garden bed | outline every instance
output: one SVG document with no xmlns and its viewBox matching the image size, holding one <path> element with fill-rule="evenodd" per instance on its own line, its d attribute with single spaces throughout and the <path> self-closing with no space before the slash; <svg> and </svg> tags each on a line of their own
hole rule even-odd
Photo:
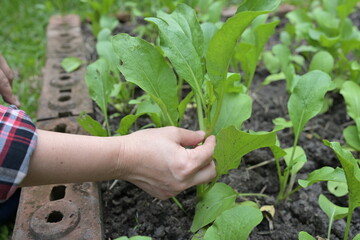
<svg viewBox="0 0 360 240">
<path fill-rule="evenodd" d="M 109 188 L 112 182 L 104 182 L 102 185 L 104 221 L 106 239 L 111 239 L 120 236 L 132 236 L 139 235 L 150 236 L 154 239 L 166 239 L 187 240 L 191 239 L 192 234 L 189 230 L 194 216 L 195 206 L 196 188 L 191 188 L 177 196 L 187 212 L 183 212 L 172 200 L 164 201 L 156 200 L 130 183 L 120 181 L 111 191 Z M 318 196 L 322 193 L 331 197 L 327 192 L 326 184 L 319 183 L 293 194 L 288 201 L 275 207 L 276 213 L 273 219 L 273 231 L 269 229 L 269 222 L 265 217 L 261 224 L 251 233 L 250 240 L 261 239 L 285 240 L 296 239 L 300 231 L 307 231 L 313 235 L 325 238 L 327 232 L 328 218 L 318 205 Z M 350 122 L 347 118 L 345 105 L 340 95 L 334 94 L 334 104 L 327 113 L 321 115 L 310 121 L 306 128 L 306 132 L 301 137 L 300 144 L 306 152 L 308 160 L 298 177 L 305 179 L 309 172 L 324 166 L 330 166 L 335 167 L 340 165 L 333 151 L 322 143 L 322 139 L 342 142 L 342 129 Z M 270 150 L 266 149 L 259 149 L 245 156 L 241 167 L 220 179 L 242 193 L 264 193 L 270 198 L 247 198 L 263 205 L 275 205 L 275 201 L 279 188 L 275 162 L 250 170 L 246 168 L 274 158 Z M 270 120 L 278 117 L 287 115 L 286 105 L 288 96 L 283 82 L 278 82 L 252 93 L 254 100 L 252 118 L 245 124 L 245 128 L 257 131 L 262 130 L 270 130 L 274 127 Z M 335 221 L 331 239 L 342 239 L 345 227 L 345 220 Z M 292 145 L 292 132 L 284 130 L 278 135 L 285 147 Z M 352 227 L 352 238 L 360 227 L 360 211 L 355 211 Z M 343 198 L 334 203 L 346 206 L 347 200 Z M 258 73 L 259 80 L 264 77 L 264 73 Z"/>
<path fill-rule="evenodd" d="M 268 195 L 268 198 L 258 197 L 239 198 L 238 201 L 249 200 L 257 202 L 260 206 L 271 205 L 275 207 L 275 216 L 271 218 L 265 218 L 252 232 L 249 239 L 254 240 L 258 239 L 265 240 L 269 239 L 280 240 L 298 239 L 299 231 L 305 231 L 314 236 L 326 238 L 328 225 L 328 219 L 325 213 L 319 207 L 318 198 L 321 193 L 325 195 L 339 206 L 347 206 L 347 198 L 334 198 L 328 191 L 325 183 L 318 183 L 295 193 L 285 202 L 279 204 L 275 203 L 279 189 L 279 185 L 276 167 L 273 155 L 269 149 L 261 149 L 250 153 L 245 156 L 239 169 L 233 170 L 220 180 L 241 193 L 262 193 Z M 194 216 L 196 201 L 196 191 L 195 187 L 189 189 L 178 195 L 177 197 L 184 207 L 185 211 L 181 210 L 172 200 L 162 201 L 155 199 L 133 185 L 126 182 L 120 181 L 110 189 L 113 182 L 102 182 L 101 186 L 103 202 L 103 221 L 105 229 L 105 239 L 113 239 L 120 236 L 133 236 L 138 235 L 149 236 L 155 239 L 163 239 L 190 240 L 193 234 L 189 231 Z M 353 123 L 346 113 L 346 107 L 342 96 L 337 92 L 331 92 L 333 103 L 327 112 L 316 117 L 309 122 L 300 138 L 299 145 L 305 150 L 308 161 L 299 173 L 298 178 L 305 179 L 309 172 L 324 166 L 338 167 L 340 163 L 331 149 L 323 144 L 322 139 L 344 143 L 342 132 L 345 127 Z M 259 85 L 269 73 L 260 65 L 257 70 L 252 90 L 250 94 L 253 100 L 253 109 L 251 117 L 244 125 L 244 130 L 265 131 L 271 131 L 274 127 L 272 121 L 275 117 L 284 117 L 288 119 L 287 104 L 289 96 L 286 90 L 285 82 L 279 81 L 263 87 Z M 286 129 L 277 133 L 282 147 L 291 147 L 293 143 L 293 131 Z M 342 219 L 334 222 L 331 239 L 343 239 L 346 221 Z M 189 129 L 198 129 L 195 113 L 189 108 L 183 126 Z M 354 213 L 350 234 L 350 239 L 355 236 L 360 228 L 360 213 L 358 209 Z M 131 32 L 128 24 L 123 24 L 124 30 L 120 27 L 116 32 Z M 351 16 L 355 24 L 359 23 L 360 14 L 358 12 Z M 270 46 L 276 44 L 279 36 L 274 36 L 270 42 Z M 119 123 L 119 119 L 114 119 L 112 129 L 116 129 Z M 265 161 L 269 162 L 263 166 L 253 167 Z"/>
</svg>

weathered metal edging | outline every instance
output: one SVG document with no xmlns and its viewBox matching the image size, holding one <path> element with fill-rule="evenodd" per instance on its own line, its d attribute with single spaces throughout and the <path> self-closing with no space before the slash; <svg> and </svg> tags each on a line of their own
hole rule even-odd
<svg viewBox="0 0 360 240">
<path fill-rule="evenodd" d="M 87 182 L 88 183 L 50 185 L 33 187 L 26 187 L 22 189 L 13 236 L 12 240 L 53 240 L 57 239 L 84 240 L 98 240 L 103 239 L 102 217 L 100 203 L 100 191 L 97 183 Z M 45 130 L 77 134 L 85 134 L 76 121 L 76 115 L 83 111 L 93 114 L 93 106 L 84 80 L 85 66 L 72 73 L 65 73 L 60 66 L 61 60 L 66 57 L 77 57 L 85 60 L 85 50 L 80 25 L 80 18 L 76 15 L 68 15 L 66 16 L 55 16 L 50 19 L 47 29 L 47 59 L 44 71 L 43 87 L 39 105 L 37 128 Z"/>
</svg>

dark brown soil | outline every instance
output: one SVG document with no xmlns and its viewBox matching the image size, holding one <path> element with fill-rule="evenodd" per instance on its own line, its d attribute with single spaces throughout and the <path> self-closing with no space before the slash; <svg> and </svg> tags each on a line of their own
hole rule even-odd
<svg viewBox="0 0 360 240">
<path fill-rule="evenodd" d="M 193 234 L 189 231 L 194 213 L 196 188 L 191 188 L 180 194 L 177 197 L 184 207 L 186 212 L 182 211 L 172 200 L 161 201 L 151 197 L 130 183 L 120 181 L 114 187 L 109 189 L 113 182 L 102 182 L 103 214 L 103 221 L 105 229 L 105 239 L 112 239 L 122 236 L 132 236 L 139 235 L 150 236 L 155 240 L 190 240 Z M 274 229 L 270 229 L 270 222 L 265 217 L 260 225 L 255 228 L 249 239 L 254 240 L 287 240 L 298 239 L 299 231 L 306 231 L 312 235 L 326 238 L 328 225 L 328 219 L 318 204 L 319 193 L 323 193 L 338 205 L 347 206 L 347 198 L 334 198 L 327 191 L 326 184 L 318 183 L 306 189 L 301 190 L 294 194 L 285 202 L 275 206 L 276 212 L 275 216 L 271 221 Z M 328 95 L 335 101 L 329 111 L 312 119 L 306 126 L 305 131 L 301 136 L 299 144 L 306 152 L 308 161 L 298 175 L 299 178 L 305 178 L 309 172 L 324 166 L 340 166 L 339 162 L 332 151 L 322 143 L 322 140 L 337 141 L 343 143 L 342 130 L 350 123 L 342 97 L 335 92 Z M 248 168 L 264 161 L 270 160 L 274 157 L 268 149 L 259 149 L 245 156 L 239 169 L 232 171 L 220 180 L 243 193 L 263 193 L 269 195 L 269 198 L 256 198 L 238 199 L 238 201 L 249 200 L 257 201 L 259 205 L 275 205 L 275 200 L 279 189 L 275 163 L 271 162 L 267 165 L 250 170 Z M 244 124 L 244 129 L 249 129 L 257 131 L 268 131 L 273 129 L 272 119 L 279 117 L 288 118 L 287 107 L 288 95 L 286 91 L 284 82 L 277 82 L 259 89 L 259 84 L 269 74 L 260 66 L 258 70 L 251 95 L 254 101 L 252 117 Z M 331 240 L 343 239 L 345 220 L 338 220 L 333 224 Z M 290 130 L 286 129 L 278 133 L 282 147 L 291 147 L 293 142 L 293 134 Z M 360 212 L 358 208 L 354 213 L 350 236 L 350 239 L 360 232 Z M 184 127 L 192 129 L 197 129 L 195 118 L 189 111 Z M 125 32 L 131 31 L 131 26 L 124 24 Z M 271 40 L 277 42 L 276 36 Z M 116 121 L 113 129 L 117 128 Z M 352 19 L 358 19 L 352 15 Z M 120 28 L 115 31 L 122 31 Z"/>
<path fill-rule="evenodd" d="M 107 240 L 124 235 L 128 236 L 141 235 L 151 236 L 155 239 L 164 239 L 189 240 L 192 235 L 189 231 L 194 213 L 195 199 L 195 189 L 190 189 L 179 195 L 178 199 L 185 207 L 186 213 L 180 210 L 174 202 L 156 200 L 129 183 L 119 182 L 113 189 L 109 190 L 111 182 L 102 184 L 104 207 L 104 221 Z M 250 240 L 263 239 L 285 240 L 296 239 L 300 231 L 306 231 L 315 236 L 326 237 L 328 222 L 327 218 L 320 208 L 317 202 L 320 192 L 330 197 L 325 184 L 317 184 L 296 193 L 286 202 L 276 206 L 276 214 L 273 220 L 274 229 L 270 231 L 268 221 L 264 218 L 263 222 L 252 232 Z M 333 93 L 334 104 L 328 112 L 313 119 L 307 124 L 305 133 L 301 137 L 300 144 L 307 154 L 308 161 L 299 174 L 299 178 L 306 178 L 308 173 L 323 166 L 340 166 L 338 161 L 332 151 L 322 143 L 322 139 L 327 139 L 331 141 L 342 141 L 342 129 L 348 123 L 344 102 L 339 94 Z M 271 152 L 267 149 L 260 149 L 249 154 L 245 157 L 240 168 L 233 171 L 228 175 L 220 179 L 242 193 L 256 193 L 263 192 L 271 197 L 267 199 L 259 198 L 248 198 L 257 202 L 261 205 L 275 205 L 275 200 L 279 189 L 275 163 L 271 163 L 263 167 L 247 170 L 248 167 L 273 158 Z M 252 93 L 254 100 L 252 118 L 245 124 L 245 128 L 258 131 L 263 130 L 271 130 L 273 126 L 271 120 L 277 117 L 287 117 L 287 110 L 286 105 L 288 97 L 283 82 L 278 82 Z M 331 239 L 342 239 L 345 223 L 344 219 L 334 222 Z M 288 130 L 284 130 L 278 134 L 282 147 L 288 147 L 292 145 L 293 134 Z M 360 228 L 360 215 L 358 210 L 354 216 L 352 227 L 352 238 Z M 335 202 L 340 205 L 346 205 L 346 198 L 340 199 Z"/>
</svg>

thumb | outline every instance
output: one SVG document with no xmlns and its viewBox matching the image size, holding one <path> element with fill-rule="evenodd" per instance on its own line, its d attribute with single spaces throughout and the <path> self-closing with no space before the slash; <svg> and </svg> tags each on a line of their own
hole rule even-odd
<svg viewBox="0 0 360 240">
<path fill-rule="evenodd" d="M 203 141 L 205 136 L 205 132 L 201 131 L 193 131 L 179 128 L 178 143 L 182 146 L 184 147 L 195 146 L 197 145 Z"/>
</svg>

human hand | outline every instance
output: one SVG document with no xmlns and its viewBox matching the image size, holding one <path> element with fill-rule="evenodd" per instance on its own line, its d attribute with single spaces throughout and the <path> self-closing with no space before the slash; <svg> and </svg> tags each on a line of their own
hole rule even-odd
<svg viewBox="0 0 360 240">
<path fill-rule="evenodd" d="M 150 194 L 155 197 L 163 200 L 176 195 L 182 191 L 192 186 L 209 182 L 216 176 L 215 164 L 212 158 L 215 145 L 215 136 L 209 136 L 202 145 L 197 145 L 204 141 L 205 133 L 200 131 L 197 132 L 174 127 L 166 127 L 164 128 L 142 130 L 126 136 L 124 148 L 120 150 L 118 162 L 116 169 L 120 178 L 131 182 Z M 191 149 L 186 147 L 195 147 Z"/>
<path fill-rule="evenodd" d="M 12 83 L 14 76 L 12 71 L 8 65 L 4 57 L 0 55 L 0 93 L 3 97 L 6 102 L 10 104 L 12 104 L 18 107 L 20 107 L 20 103 L 12 91 Z"/>
</svg>

